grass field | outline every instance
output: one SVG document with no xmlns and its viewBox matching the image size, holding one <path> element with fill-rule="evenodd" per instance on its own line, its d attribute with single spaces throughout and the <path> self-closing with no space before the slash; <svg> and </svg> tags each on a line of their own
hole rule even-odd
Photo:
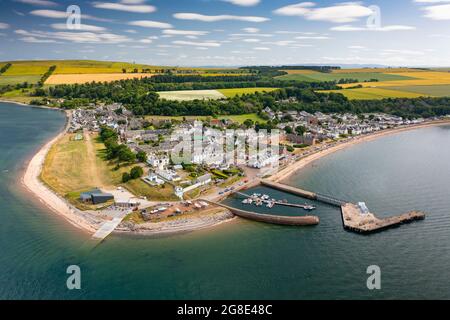
<svg viewBox="0 0 450 320">
<path fill-rule="evenodd" d="M 95 179 L 92 175 L 90 169 L 96 166 L 91 164 L 88 155 L 87 145 L 85 141 L 73 141 L 73 135 L 65 135 L 62 139 L 55 144 L 50 150 L 44 164 L 41 175 L 41 179 L 50 187 L 60 195 L 65 195 L 70 192 L 78 191 L 96 187 L 96 183 Z"/>
<path fill-rule="evenodd" d="M 28 95 L 30 89 L 26 89 L 24 93 L 21 88 L 20 90 L 15 90 L 7 92 L 2 95 L 0 95 L 0 99 L 8 100 L 27 104 L 29 103 L 36 98 Z"/>
<path fill-rule="evenodd" d="M 217 118 L 221 120 L 225 119 L 230 120 L 234 122 L 242 124 L 245 120 L 249 119 L 255 122 L 265 123 L 267 121 L 261 118 L 256 114 L 245 114 L 241 115 L 228 115 L 220 116 Z M 175 120 L 182 121 L 183 119 L 190 120 L 195 120 L 204 121 L 208 119 L 213 119 L 212 117 L 202 116 L 171 116 L 173 117 L 167 116 L 146 116 L 146 119 L 150 121 L 155 120 Z"/>
<path fill-rule="evenodd" d="M 310 70 L 281 70 L 288 73 L 289 75 L 294 74 L 306 75 L 319 73 L 318 71 Z"/>
<path fill-rule="evenodd" d="M 344 73 L 393 73 L 414 72 L 419 72 L 424 71 L 426 70 L 407 68 L 355 68 L 351 69 L 346 69 L 334 70 L 331 72 L 335 74 Z"/>
<path fill-rule="evenodd" d="M 400 90 L 406 92 L 410 92 L 424 95 L 437 97 L 450 96 L 450 84 L 448 85 L 442 85 L 408 86 L 388 87 L 384 87 L 384 89 L 391 90 Z"/>
<path fill-rule="evenodd" d="M 24 82 L 28 82 L 30 84 L 34 84 L 38 82 L 41 78 L 41 76 L 39 75 L 13 75 L 15 76 L 10 75 L 6 75 L 6 77 L 4 74 L 0 75 L 0 85 L 9 85 L 20 84 Z"/>
<path fill-rule="evenodd" d="M 107 82 L 126 79 L 143 78 L 152 76 L 152 74 L 144 73 L 134 73 L 136 74 L 128 73 L 118 73 L 114 74 L 110 73 L 104 74 L 58 74 L 50 76 L 44 84 L 50 85 L 65 84 L 80 84 L 92 82 Z"/>
<path fill-rule="evenodd" d="M 223 94 L 216 90 L 188 90 L 186 91 L 172 91 L 158 92 L 160 98 L 168 100 L 181 101 L 204 100 L 216 100 L 226 98 Z"/>
<path fill-rule="evenodd" d="M 51 148 L 45 161 L 41 175 L 41 179 L 52 189 L 62 196 L 69 196 L 96 187 L 107 189 L 113 189 L 117 186 L 122 186 L 138 196 L 147 196 L 150 200 L 164 201 L 175 199 L 172 188 L 168 186 L 165 188 L 155 188 L 151 187 L 139 179 L 131 181 L 125 184 L 121 183 L 122 172 L 129 172 L 134 165 L 127 166 L 123 166 L 118 170 L 114 170 L 115 164 L 107 161 L 104 156 L 105 154 L 104 145 L 96 141 L 96 136 L 91 136 L 81 141 L 73 141 L 73 134 L 66 135 Z"/>
<path fill-rule="evenodd" d="M 364 82 L 358 83 L 364 87 L 389 87 L 412 86 L 424 86 L 445 85 L 450 84 L 450 73 L 446 72 L 428 71 L 415 71 L 413 72 L 406 72 L 399 74 L 392 74 L 399 76 L 404 75 L 415 79 L 409 79 L 391 81 L 369 82 Z M 358 84 L 345 84 L 340 86 L 344 88 L 347 87 L 352 87 Z"/>
<path fill-rule="evenodd" d="M 269 92 L 277 90 L 279 88 L 237 88 L 235 89 L 221 89 L 217 90 L 225 96 L 229 98 L 231 98 L 238 95 L 248 94 L 252 94 L 258 92 Z"/>
<path fill-rule="evenodd" d="M 353 100 L 378 100 L 388 98 L 415 98 L 423 96 L 423 94 L 416 93 L 412 92 L 408 92 L 396 90 L 388 90 L 384 88 L 361 88 L 359 89 L 349 89 L 341 90 L 321 91 L 324 92 L 331 92 L 340 93 L 347 97 L 348 99 Z"/>
<path fill-rule="evenodd" d="M 46 72 L 47 72 L 50 66 L 44 65 L 32 65 L 17 63 L 12 63 L 12 66 L 2 75 L 9 76 L 13 76 L 34 75 L 41 76 Z"/>
<path fill-rule="evenodd" d="M 290 74 L 278 77 L 276 79 L 285 80 L 308 81 L 308 82 L 319 81 L 338 81 L 341 79 L 356 79 L 360 82 L 376 79 L 379 81 L 391 81 L 408 80 L 412 80 L 415 78 L 401 74 L 390 74 L 375 72 L 360 72 L 350 73 L 352 72 L 344 73 L 345 72 L 337 73 L 318 73 L 306 74 Z"/>
</svg>

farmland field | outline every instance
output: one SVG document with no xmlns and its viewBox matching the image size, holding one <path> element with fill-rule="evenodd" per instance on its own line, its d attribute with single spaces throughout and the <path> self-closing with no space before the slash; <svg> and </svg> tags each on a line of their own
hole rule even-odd
<svg viewBox="0 0 450 320">
<path fill-rule="evenodd" d="M 426 70 L 419 69 L 405 68 L 360 68 L 356 69 L 346 69 L 334 70 L 331 72 L 335 74 L 344 73 L 393 73 L 414 72 L 425 72 Z"/>
<path fill-rule="evenodd" d="M 385 87 L 385 89 L 390 90 L 398 90 L 415 93 L 424 95 L 437 97 L 450 96 L 450 84 L 448 85 L 440 85 L 418 86 L 409 86 L 389 87 Z"/>
<path fill-rule="evenodd" d="M 304 75 L 313 74 L 319 73 L 319 72 L 312 70 L 308 70 L 305 69 L 301 70 L 281 70 L 287 72 L 289 75 L 294 74 L 300 74 Z"/>
<path fill-rule="evenodd" d="M 145 73 L 115 73 L 117 74 L 109 73 L 104 74 L 98 73 L 94 74 L 59 74 L 51 75 L 44 84 L 50 85 L 65 84 L 80 84 L 92 82 L 106 82 L 127 79 L 140 78 L 151 77 L 153 74 Z"/>
<path fill-rule="evenodd" d="M 383 87 L 418 86 L 424 86 L 445 85 L 450 84 L 450 73 L 446 72 L 428 71 L 415 71 L 413 72 L 406 72 L 399 74 L 392 74 L 400 76 L 403 75 L 413 78 L 414 79 L 408 80 L 383 81 L 377 82 L 364 82 L 358 83 L 364 87 Z M 357 84 L 344 84 L 339 86 L 344 87 L 342 88 L 355 86 Z"/>
<path fill-rule="evenodd" d="M 3 74 L 1 75 L 0 76 L 0 85 L 6 85 L 10 84 L 11 85 L 20 83 L 27 82 L 31 84 L 37 83 L 40 80 L 41 76 L 39 75 L 26 75 L 6 76 Z"/>
<path fill-rule="evenodd" d="M 181 101 L 204 100 L 216 100 L 226 98 L 223 94 L 216 90 L 187 90 L 185 91 L 170 91 L 158 92 L 160 98 L 168 100 Z"/>
<path fill-rule="evenodd" d="M 229 98 L 231 98 L 237 95 L 250 94 L 252 94 L 258 92 L 269 92 L 277 90 L 277 88 L 237 88 L 233 89 L 220 89 L 216 91 L 218 91 L 224 95 Z"/>
<path fill-rule="evenodd" d="M 10 76 L 31 75 L 37 75 L 41 76 L 46 72 L 47 72 L 50 66 L 36 65 L 29 65 L 12 63 L 12 66 L 2 75 L 6 76 Z"/>
<path fill-rule="evenodd" d="M 285 80 L 307 81 L 311 82 L 318 81 L 338 81 L 342 79 L 355 79 L 361 82 L 368 81 L 373 79 L 377 79 L 379 81 L 389 81 L 408 80 L 412 80 L 415 78 L 401 74 L 390 74 L 375 72 L 358 72 L 352 73 L 349 69 L 348 73 L 340 72 L 342 73 L 318 73 L 320 72 L 309 74 L 290 74 L 278 77 L 276 79 Z"/>
<path fill-rule="evenodd" d="M 325 91 L 320 92 L 329 92 L 340 93 L 347 97 L 348 99 L 353 100 L 376 100 L 388 98 L 415 98 L 423 96 L 423 94 L 418 93 L 401 91 L 397 90 L 388 90 L 384 88 L 360 88 L 356 89 L 335 90 Z"/>
</svg>

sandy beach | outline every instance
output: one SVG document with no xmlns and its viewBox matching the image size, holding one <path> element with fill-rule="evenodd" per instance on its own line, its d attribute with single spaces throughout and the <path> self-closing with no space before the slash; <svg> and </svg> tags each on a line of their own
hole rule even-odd
<svg viewBox="0 0 450 320">
<path fill-rule="evenodd" d="M 52 145 L 66 133 L 69 121 L 70 121 L 70 114 L 68 111 L 67 114 L 66 126 L 58 135 L 46 143 L 32 158 L 28 164 L 26 169 L 22 177 L 22 185 L 37 198 L 43 204 L 54 212 L 65 218 L 70 223 L 78 228 L 93 234 L 98 229 L 98 222 L 89 221 L 87 215 L 72 206 L 44 185 L 40 179 L 40 174 L 46 157 Z"/>
<path fill-rule="evenodd" d="M 324 149 L 306 156 L 297 161 L 286 166 L 277 173 L 268 178 L 268 180 L 276 182 L 282 182 L 305 167 L 313 162 L 318 160 L 335 152 L 348 148 L 357 144 L 374 140 L 386 136 L 412 130 L 434 126 L 445 125 L 450 124 L 450 120 L 441 120 L 439 121 L 428 122 L 416 125 L 412 125 L 390 129 L 352 138 L 342 142 L 337 142 L 324 148 Z"/>
</svg>

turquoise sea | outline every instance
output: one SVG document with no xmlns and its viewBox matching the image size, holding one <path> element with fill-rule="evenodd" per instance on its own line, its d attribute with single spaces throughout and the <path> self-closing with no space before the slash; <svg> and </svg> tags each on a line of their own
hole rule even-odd
<svg viewBox="0 0 450 320">
<path fill-rule="evenodd" d="M 321 219 L 320 226 L 303 228 L 274 226 L 239 219 L 212 229 L 174 236 L 149 238 L 113 235 L 98 246 L 84 234 L 44 207 L 23 190 L 19 181 L 27 160 L 48 140 L 64 127 L 65 116 L 61 112 L 0 103 L 0 299 L 401 299 L 450 299 L 450 126 L 426 128 L 392 135 L 346 149 L 322 159 L 289 179 L 290 184 L 356 201 L 365 201 L 371 210 L 380 216 L 393 215 L 416 209 L 428 212 L 427 220 L 368 236 L 357 235 L 343 230 L 339 211 L 332 207 L 318 204 L 317 214 Z M 382 273 L 382 291 L 369 291 L 366 286 L 366 268 L 370 265 L 379 265 Z M 80 265 L 82 290 L 69 291 L 66 286 L 66 268 L 70 265 Z M 256 188 L 275 196 L 303 204 L 306 200 L 267 189 Z M 305 214 L 297 209 L 271 209 L 279 214 Z M 240 199 L 228 199 L 229 203 L 240 206 Z"/>
</svg>

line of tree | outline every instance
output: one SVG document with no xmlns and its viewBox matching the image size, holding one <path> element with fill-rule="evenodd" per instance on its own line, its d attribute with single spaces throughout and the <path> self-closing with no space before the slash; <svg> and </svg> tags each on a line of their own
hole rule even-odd
<svg viewBox="0 0 450 320">
<path fill-rule="evenodd" d="M 0 70 L 0 74 L 2 74 L 8 70 L 12 65 L 11 63 L 8 63 L 4 65 Z"/>
<path fill-rule="evenodd" d="M 56 69 L 56 65 L 52 65 L 48 70 L 41 78 L 37 84 L 40 88 L 41 87 L 44 85 L 46 80 L 53 74 Z"/>
</svg>

